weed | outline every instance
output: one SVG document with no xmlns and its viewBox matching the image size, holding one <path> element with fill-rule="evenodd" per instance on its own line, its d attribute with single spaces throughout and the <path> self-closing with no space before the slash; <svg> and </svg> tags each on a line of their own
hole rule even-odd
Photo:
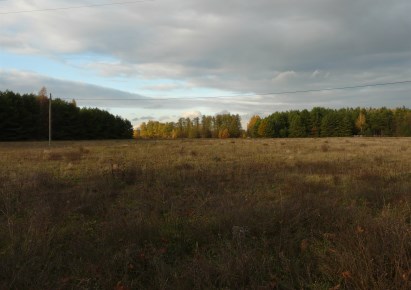
<svg viewBox="0 0 411 290">
<path fill-rule="evenodd" d="M 330 148 L 330 147 L 327 143 L 329 142 L 326 143 L 321 145 L 321 151 L 324 152 L 328 152 Z"/>
<path fill-rule="evenodd" d="M 411 157 L 404 153 L 409 146 L 409 138 L 366 139 L 338 138 L 324 141 L 320 139 L 294 139 L 277 141 L 237 139 L 234 144 L 228 140 L 139 141 L 131 143 L 127 141 L 71 142 L 56 142 L 51 150 L 43 150 L 45 143 L 0 144 L 0 289 L 312 289 L 410 289 L 411 258 L 410 187 Z"/>
</svg>

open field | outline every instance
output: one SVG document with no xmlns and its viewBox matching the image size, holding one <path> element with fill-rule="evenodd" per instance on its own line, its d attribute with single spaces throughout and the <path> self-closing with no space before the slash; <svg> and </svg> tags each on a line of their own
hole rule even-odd
<svg viewBox="0 0 411 290">
<path fill-rule="evenodd" d="M 332 139 L 269 139 L 67 142 L 54 143 L 50 151 L 46 143 L 0 143 L 0 289 L 290 289 L 411 289 L 411 138 L 336 138 Z"/>
</svg>

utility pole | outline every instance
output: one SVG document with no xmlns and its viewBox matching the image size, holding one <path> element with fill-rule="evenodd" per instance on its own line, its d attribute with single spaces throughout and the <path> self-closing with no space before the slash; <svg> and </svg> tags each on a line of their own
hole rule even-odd
<svg viewBox="0 0 411 290">
<path fill-rule="evenodd" d="M 50 92 L 49 105 L 49 147 L 51 147 L 52 131 L 52 115 L 51 110 L 52 106 L 51 102 L 52 104 L 52 96 Z"/>
</svg>

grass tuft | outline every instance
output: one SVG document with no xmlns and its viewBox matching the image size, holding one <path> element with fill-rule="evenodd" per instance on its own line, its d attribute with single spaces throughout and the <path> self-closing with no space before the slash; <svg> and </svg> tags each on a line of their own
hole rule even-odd
<svg viewBox="0 0 411 290">
<path fill-rule="evenodd" d="M 0 289 L 410 289 L 411 285 L 411 157 L 405 154 L 411 143 L 407 138 L 386 139 L 330 138 L 320 144 L 318 139 L 256 140 L 238 139 L 234 143 L 229 140 L 135 141 L 64 142 L 56 143 L 52 149 L 44 150 L 45 144 L 39 143 L 0 144 Z"/>
</svg>

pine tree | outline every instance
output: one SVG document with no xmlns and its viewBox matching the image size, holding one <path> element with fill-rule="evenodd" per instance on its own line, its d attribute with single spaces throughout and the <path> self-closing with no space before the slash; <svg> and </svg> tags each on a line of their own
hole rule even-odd
<svg viewBox="0 0 411 290">
<path fill-rule="evenodd" d="M 300 115 L 295 114 L 291 116 L 289 130 L 289 137 L 306 137 L 305 127 L 303 126 Z"/>
<path fill-rule="evenodd" d="M 338 136 L 343 137 L 351 136 L 353 135 L 352 128 L 353 127 L 349 116 L 350 115 L 344 114 L 341 119 L 338 130 Z"/>
<path fill-rule="evenodd" d="M 331 112 L 330 112 L 323 117 L 321 123 L 321 136 L 324 137 L 332 137 L 337 136 L 337 131 L 338 133 L 337 127 L 338 129 L 337 121 L 335 113 Z"/>
</svg>

